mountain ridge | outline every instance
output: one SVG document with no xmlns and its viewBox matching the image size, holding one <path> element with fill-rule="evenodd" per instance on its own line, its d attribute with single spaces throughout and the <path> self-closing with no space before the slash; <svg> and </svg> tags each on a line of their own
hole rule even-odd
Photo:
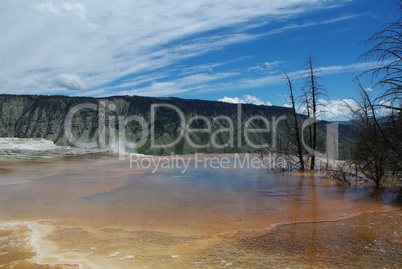
<svg viewBox="0 0 402 269">
<path fill-rule="evenodd" d="M 158 155 L 200 153 L 231 153 L 257 152 L 261 150 L 249 145 L 269 145 L 263 150 L 268 150 L 281 136 L 275 137 L 274 130 L 281 134 L 292 134 L 292 120 L 291 109 L 286 107 L 245 104 L 238 105 L 224 102 L 170 97 L 115 96 L 99 98 L 89 97 L 73 97 L 58 95 L 10 95 L 2 94 L 0 98 L 0 137 L 43 138 L 54 141 L 56 145 L 65 146 L 75 145 L 67 137 L 65 128 L 71 128 L 72 138 L 81 143 L 96 143 L 101 147 L 111 147 L 113 136 L 124 135 L 127 141 L 141 142 L 146 125 L 150 134 L 153 129 L 153 137 L 149 136 L 147 140 L 137 148 L 127 150 L 140 153 Z M 162 145 L 170 145 L 184 132 L 184 137 L 174 145 L 161 148 L 154 148 L 151 144 Z M 186 130 L 195 128 L 208 130 L 204 132 L 193 132 Z M 73 115 L 71 119 L 71 126 L 66 123 L 66 118 L 69 113 Z M 252 129 L 269 129 L 268 132 L 257 132 Z M 320 127 L 323 131 L 327 122 L 320 122 Z M 190 124 L 187 129 L 182 132 L 184 124 Z M 79 108 L 75 113 L 71 113 L 72 109 L 78 106 Z M 302 120 L 307 118 L 303 115 L 297 115 Z M 192 143 L 202 147 L 195 149 Z M 274 122 L 284 116 L 275 126 Z M 228 141 L 232 142 L 225 147 L 219 147 L 226 145 Z M 218 146 L 213 145 L 211 137 Z M 129 121 L 125 124 L 121 124 L 124 120 Z M 153 115 L 154 122 L 150 121 Z"/>
</svg>

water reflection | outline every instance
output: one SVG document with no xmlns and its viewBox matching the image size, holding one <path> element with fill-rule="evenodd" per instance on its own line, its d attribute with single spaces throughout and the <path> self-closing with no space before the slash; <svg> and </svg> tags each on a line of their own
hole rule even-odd
<svg viewBox="0 0 402 269">
<path fill-rule="evenodd" d="M 243 168 L 215 169 L 198 167 L 192 162 L 185 174 L 179 170 L 163 169 L 153 173 L 149 170 L 130 169 L 129 162 L 97 156 L 78 158 L 66 158 L 61 160 L 28 162 L 5 162 L 0 164 L 0 218 L 4 221 L 49 219 L 68 227 L 98 228 L 96 235 L 85 234 L 88 242 L 98 243 L 92 238 L 104 238 L 104 249 L 118 251 L 129 247 L 137 251 L 145 245 L 151 246 L 143 252 L 152 251 L 153 256 L 158 249 L 166 249 L 167 242 L 160 239 L 163 231 L 184 237 L 162 235 L 170 240 L 189 242 L 184 247 L 178 243 L 177 249 L 186 253 L 192 249 L 199 255 L 224 259 L 208 252 L 220 245 L 223 253 L 231 259 L 246 256 L 248 261 L 263 253 L 271 255 L 282 254 L 285 260 L 297 259 L 304 260 L 300 267 L 316 266 L 324 259 L 331 259 L 331 253 L 338 253 L 337 247 L 344 246 L 350 256 L 366 258 L 368 251 L 377 251 L 379 246 L 376 242 L 385 235 L 392 236 L 392 231 L 384 231 L 385 226 L 395 229 L 395 222 L 385 223 L 383 213 L 394 208 L 391 204 L 393 198 L 388 191 L 372 193 L 372 189 L 359 186 L 345 188 L 322 176 L 294 173 L 267 173 L 264 169 Z M 59 233 L 52 238 L 67 249 L 82 244 L 75 228 L 60 228 Z M 357 222 L 339 221 L 365 212 L 374 212 L 361 215 Z M 115 239 L 129 242 L 119 249 L 118 242 L 110 239 L 112 231 Z M 148 231 L 147 237 L 139 234 L 135 237 L 127 231 Z M 213 249 L 205 242 L 212 242 Z M 155 246 L 149 242 L 161 242 Z M 212 265 L 216 261 L 208 260 Z"/>
<path fill-rule="evenodd" d="M 0 190 L 1 212 L 3 217 L 14 217 L 24 218 L 27 214 L 31 217 L 46 218 L 50 216 L 54 218 L 63 217 L 81 219 L 92 219 L 94 223 L 98 221 L 103 223 L 159 227 L 195 229 L 203 228 L 199 222 L 210 223 L 218 230 L 234 228 L 264 227 L 276 223 L 315 222 L 321 220 L 335 219 L 366 211 L 376 211 L 388 208 L 389 197 L 387 193 L 367 195 L 368 190 L 361 187 L 345 189 L 322 177 L 309 174 L 270 174 L 261 169 L 245 168 L 213 169 L 201 167 L 197 168 L 194 162 L 184 174 L 179 170 L 161 170 L 155 173 L 136 169 L 130 169 L 128 162 L 92 156 L 83 158 L 67 158 L 59 161 L 25 162 L 3 163 L 1 169 L 8 169 L 8 173 L 0 174 L 0 181 L 4 185 Z M 313 245 L 316 236 L 312 230 Z M 312 254 L 315 248 L 312 244 Z"/>
</svg>

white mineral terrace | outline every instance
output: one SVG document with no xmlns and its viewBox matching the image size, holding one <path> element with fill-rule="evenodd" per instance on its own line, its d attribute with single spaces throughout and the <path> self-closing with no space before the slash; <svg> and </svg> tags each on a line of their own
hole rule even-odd
<svg viewBox="0 0 402 269">
<path fill-rule="evenodd" d="M 53 149 L 57 147 L 51 140 L 47 140 L 42 138 L 0 138 L 0 150 L 8 149 L 29 150 L 48 150 Z"/>
<path fill-rule="evenodd" d="M 62 156 L 98 153 L 110 152 L 110 150 L 104 149 L 92 149 L 78 148 L 66 146 L 58 146 L 53 143 L 53 141 L 40 138 L 0 138 L 0 159 L 26 159 L 49 158 L 58 157 Z"/>
</svg>

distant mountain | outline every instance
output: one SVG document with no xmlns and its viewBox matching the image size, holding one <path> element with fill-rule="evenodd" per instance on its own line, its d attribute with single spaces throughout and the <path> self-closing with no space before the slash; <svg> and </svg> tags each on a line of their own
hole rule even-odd
<svg viewBox="0 0 402 269">
<path fill-rule="evenodd" d="M 346 125 L 350 126 L 354 124 L 353 123 L 352 121 L 333 121 L 333 123 L 336 123 L 342 125 Z"/>
<path fill-rule="evenodd" d="M 253 145 L 267 144 L 266 150 L 274 144 L 284 147 L 292 133 L 292 116 L 290 108 L 274 106 L 259 106 L 248 104 L 239 105 L 214 101 L 190 100 L 175 98 L 158 98 L 134 96 L 118 96 L 103 98 L 52 96 L 22 95 L 0 95 L 0 137 L 39 138 L 49 139 L 62 146 L 84 143 L 97 147 L 117 149 L 119 145 L 114 138 L 125 136 L 127 142 L 119 144 L 125 146 L 125 151 L 156 155 L 200 153 L 214 153 L 259 152 Z M 320 134 L 319 147 L 325 145 L 325 127 L 328 122 L 319 122 Z M 350 141 L 348 128 L 340 127 L 340 137 L 342 145 Z M 303 115 L 299 115 L 301 121 L 307 118 Z M 266 132 L 258 131 L 253 129 L 266 129 Z M 71 133 L 70 140 L 67 133 Z M 72 118 L 68 120 L 69 113 Z M 197 132 L 196 128 L 203 130 Z M 65 131 L 71 128 L 71 132 Z M 179 139 L 182 134 L 183 138 Z"/>
</svg>

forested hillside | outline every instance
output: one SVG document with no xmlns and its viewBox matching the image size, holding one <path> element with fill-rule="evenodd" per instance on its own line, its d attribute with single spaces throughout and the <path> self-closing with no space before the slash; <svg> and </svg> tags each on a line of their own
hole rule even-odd
<svg viewBox="0 0 402 269">
<path fill-rule="evenodd" d="M 189 100 L 174 98 L 157 98 L 134 96 L 121 96 L 102 98 L 23 95 L 0 95 L 0 137 L 43 138 L 54 141 L 58 145 L 72 145 L 65 133 L 65 126 L 70 126 L 72 135 L 78 141 L 82 143 L 95 143 L 99 147 L 112 148 L 118 146 L 118 138 L 124 127 L 124 135 L 127 141 L 126 151 L 159 155 L 175 154 L 202 153 L 258 152 L 261 150 L 251 145 L 269 145 L 263 148 L 264 152 L 280 149 L 287 146 L 292 135 L 292 112 L 289 108 L 273 106 L 259 106 L 248 104 L 239 105 L 213 101 Z M 341 145 L 345 145 L 346 141 L 350 141 L 348 127 L 342 126 L 340 132 Z M 326 122 L 321 122 L 319 126 L 320 130 L 320 140 L 319 147 L 323 148 Z M 155 109 L 152 122 L 151 105 L 164 105 Z M 164 145 L 173 144 L 172 146 L 155 148 L 151 143 L 155 145 Z M 346 157 L 347 151 L 340 151 L 340 158 Z M 71 121 L 66 123 L 66 119 L 69 112 L 72 116 Z M 200 132 L 187 131 L 197 129 L 205 130 Z M 255 129 L 266 129 L 266 131 L 252 131 Z M 304 115 L 299 115 L 301 120 L 306 119 Z M 136 148 L 131 147 L 137 142 Z M 183 112 L 183 119 L 179 113 Z M 183 139 L 177 139 L 182 135 Z M 75 112 L 71 109 L 77 108 Z M 271 147 L 276 143 L 275 148 Z"/>
</svg>

